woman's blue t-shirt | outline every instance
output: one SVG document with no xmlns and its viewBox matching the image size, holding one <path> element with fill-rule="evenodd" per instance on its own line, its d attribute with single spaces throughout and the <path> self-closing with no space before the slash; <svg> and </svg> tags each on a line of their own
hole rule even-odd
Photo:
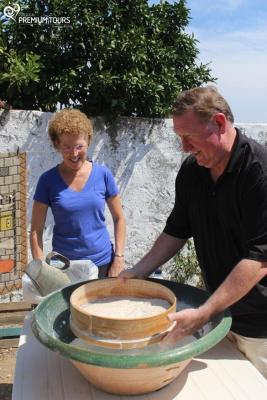
<svg viewBox="0 0 267 400">
<path fill-rule="evenodd" d="M 113 196 L 117 195 L 119 191 L 111 172 L 107 167 L 99 165 L 93 163 L 91 173 L 83 189 L 79 192 L 69 188 L 60 175 L 58 166 L 55 167 L 43 173 L 39 179 L 34 197 L 34 200 L 46 204 L 51 208 L 54 218 L 55 223 L 53 231 L 53 238 L 52 242 L 53 250 L 62 254 L 72 260 L 77 259 L 89 259 L 99 266 L 109 263 L 112 259 L 113 249 L 108 232 L 106 227 L 104 214 L 106 199 Z"/>
</svg>

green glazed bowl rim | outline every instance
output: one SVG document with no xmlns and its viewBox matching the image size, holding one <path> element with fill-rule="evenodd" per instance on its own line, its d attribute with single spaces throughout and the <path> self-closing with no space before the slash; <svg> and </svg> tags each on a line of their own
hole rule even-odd
<svg viewBox="0 0 267 400">
<path fill-rule="evenodd" d="M 210 331 L 200 338 L 195 341 L 185 345 L 154 352 L 149 353 L 141 351 L 127 354 L 127 351 L 119 350 L 112 352 L 102 346 L 101 353 L 92 349 L 88 350 L 78 346 L 66 343 L 52 335 L 49 330 L 52 324 L 51 320 L 46 319 L 41 315 L 45 309 L 51 306 L 56 297 L 62 298 L 65 292 L 76 288 L 85 282 L 79 284 L 75 284 L 54 292 L 44 298 L 41 303 L 37 306 L 33 313 L 32 329 L 35 336 L 43 345 L 67 358 L 87 364 L 111 368 L 136 368 L 157 367 L 171 364 L 190 359 L 208 350 L 217 344 L 226 336 L 230 329 L 232 321 L 230 312 L 228 309 L 215 318 L 220 318 L 220 322 Z M 209 297 L 208 292 L 191 286 L 163 280 L 151 278 L 148 280 L 163 284 L 168 287 L 173 284 L 181 288 L 187 288 L 193 293 L 201 295 L 202 301 Z M 61 308 L 58 313 L 68 310 L 68 303 L 63 311 Z M 116 278 L 107 278 L 111 280 Z"/>
</svg>

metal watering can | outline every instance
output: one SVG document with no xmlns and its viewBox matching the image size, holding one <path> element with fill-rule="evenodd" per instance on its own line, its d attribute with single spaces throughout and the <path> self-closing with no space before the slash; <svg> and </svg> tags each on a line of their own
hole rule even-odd
<svg viewBox="0 0 267 400">
<path fill-rule="evenodd" d="M 66 257 L 60 254 L 55 252 L 50 252 L 47 256 L 45 260 L 37 259 L 31 261 L 26 267 L 25 272 L 41 295 L 44 296 L 71 283 L 71 281 L 67 274 L 62 271 L 70 267 L 70 260 Z M 52 260 L 57 260 L 61 262 L 54 265 L 50 265 Z"/>
</svg>

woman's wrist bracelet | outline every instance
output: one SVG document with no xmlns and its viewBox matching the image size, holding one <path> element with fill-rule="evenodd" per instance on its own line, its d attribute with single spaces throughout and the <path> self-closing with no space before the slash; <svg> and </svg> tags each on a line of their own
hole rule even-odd
<svg viewBox="0 0 267 400">
<path fill-rule="evenodd" d="M 123 258 L 124 256 L 124 254 L 116 253 L 115 252 L 114 256 L 117 257 Z"/>
</svg>

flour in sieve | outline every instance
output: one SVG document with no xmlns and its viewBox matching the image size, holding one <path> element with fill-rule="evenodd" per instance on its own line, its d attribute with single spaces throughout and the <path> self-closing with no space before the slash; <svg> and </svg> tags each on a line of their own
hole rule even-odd
<svg viewBox="0 0 267 400">
<path fill-rule="evenodd" d="M 126 297 L 114 296 L 109 297 L 105 297 L 94 300 L 88 303 L 83 304 L 82 308 L 89 312 L 90 314 L 103 317 L 114 318 L 128 319 L 141 318 L 153 316 L 161 313 L 165 311 L 170 307 L 170 303 L 168 301 L 158 298 L 148 298 L 132 297 L 130 296 Z"/>
</svg>

